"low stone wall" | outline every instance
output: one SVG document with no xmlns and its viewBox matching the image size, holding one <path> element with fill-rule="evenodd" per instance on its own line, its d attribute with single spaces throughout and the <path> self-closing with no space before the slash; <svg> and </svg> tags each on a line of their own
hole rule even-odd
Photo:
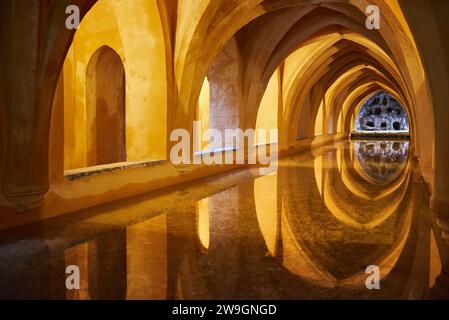
<svg viewBox="0 0 449 320">
<path fill-rule="evenodd" d="M 411 138 L 410 133 L 406 132 L 387 132 L 389 131 L 383 132 L 361 132 L 353 131 L 350 136 L 351 139 L 378 139 L 399 140 L 410 140 Z"/>
</svg>

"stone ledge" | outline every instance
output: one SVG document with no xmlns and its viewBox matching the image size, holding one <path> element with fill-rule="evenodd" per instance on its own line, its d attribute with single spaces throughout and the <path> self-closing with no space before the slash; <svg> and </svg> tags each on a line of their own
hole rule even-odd
<svg viewBox="0 0 449 320">
<path fill-rule="evenodd" d="M 152 167 L 164 164 L 168 161 L 165 160 L 142 160 L 144 161 L 128 162 L 122 162 L 118 163 L 95 166 L 84 168 L 78 169 L 68 170 L 64 172 L 64 177 L 71 181 L 83 178 L 97 175 L 110 173 L 123 170 L 138 168 Z"/>
<path fill-rule="evenodd" d="M 362 132 L 353 131 L 350 135 L 351 140 L 352 139 L 376 139 L 383 138 L 381 139 L 403 140 L 410 140 L 411 137 L 409 132 L 383 132 L 375 131 L 371 132 L 367 131 L 360 131 Z"/>
</svg>

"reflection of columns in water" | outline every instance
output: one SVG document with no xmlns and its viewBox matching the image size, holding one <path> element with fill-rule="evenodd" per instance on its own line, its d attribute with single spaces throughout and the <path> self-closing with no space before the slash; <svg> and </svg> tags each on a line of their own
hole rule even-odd
<svg viewBox="0 0 449 320">
<path fill-rule="evenodd" d="M 79 267 L 80 273 L 80 290 L 67 290 L 67 299 L 165 299 L 167 287 L 167 248 L 166 215 L 161 215 L 129 227 L 125 231 L 117 230 L 98 239 L 87 242 L 65 250 L 65 265 L 75 265 Z"/>
<path fill-rule="evenodd" d="M 208 280 L 218 283 L 226 283 L 226 286 L 211 286 L 212 290 L 212 298 L 233 299 L 238 292 L 239 280 L 239 275 L 241 264 L 241 245 L 242 235 L 240 229 L 241 227 L 239 217 L 240 193 L 240 186 L 220 192 L 208 198 L 210 229 L 210 240 L 209 249 L 207 252 L 207 258 L 210 271 L 213 277 Z"/>
<path fill-rule="evenodd" d="M 167 299 L 200 299 L 202 291 L 204 291 L 204 280 L 201 273 L 196 270 L 202 267 L 197 265 L 201 257 L 201 251 L 197 248 L 199 247 L 197 235 L 195 206 L 186 204 L 181 211 L 173 211 L 167 213 L 167 250 L 168 254 L 167 261 Z"/>
<path fill-rule="evenodd" d="M 66 290 L 66 296 L 67 300 L 90 300 L 89 289 L 88 277 L 89 255 L 89 243 L 87 242 L 65 250 L 65 262 L 66 266 L 73 265 L 77 266 L 79 268 L 80 278 L 80 290 Z"/>
<path fill-rule="evenodd" d="M 285 201 L 285 213 L 283 210 L 281 228 L 282 232 L 283 264 L 287 269 L 303 278 L 324 287 L 353 286 L 363 288 L 366 277 L 363 265 L 377 264 L 381 270 L 381 276 L 389 287 L 395 286 L 402 290 L 398 294 L 406 294 L 410 297 L 422 295 L 426 292 L 425 288 L 417 286 L 417 282 L 397 283 L 398 279 L 410 279 L 396 275 L 412 272 L 412 277 L 421 281 L 429 276 L 429 260 L 425 254 L 417 255 L 409 254 L 418 250 L 428 252 L 422 245 L 428 245 L 429 231 L 424 222 L 419 220 L 422 199 L 415 195 L 421 193 L 411 176 L 413 168 L 410 163 L 404 167 L 405 172 L 395 178 L 403 183 L 396 187 L 397 180 L 392 180 L 386 185 L 370 185 L 370 189 L 373 193 L 361 198 L 353 192 L 341 178 L 342 171 L 346 173 L 353 186 L 361 183 L 360 194 L 367 182 L 352 169 L 343 167 L 351 165 L 350 149 L 346 148 L 338 153 L 333 151 L 295 166 L 293 159 L 280 169 L 283 197 Z M 339 206 L 348 217 L 356 221 L 356 225 L 342 223 L 339 219 L 335 220 L 334 206 Z M 382 203 L 387 203 L 396 202 L 388 218 L 382 215 L 385 207 Z M 345 247 L 352 248 L 352 258 L 345 257 Z M 386 198 L 379 202 L 370 200 L 368 196 Z M 370 225 L 377 230 L 372 232 L 364 226 Z M 337 154 L 344 158 L 337 164 Z M 411 257 L 412 261 L 404 264 L 402 261 Z M 387 194 L 387 199 L 382 193 L 384 189 Z M 345 238 L 352 239 L 347 244 Z M 387 277 L 391 273 L 397 277 Z M 412 269 L 403 268 L 412 265 Z M 327 202 L 332 199 L 332 203 Z"/>
<path fill-rule="evenodd" d="M 437 299 L 446 299 L 449 295 L 449 224 L 449 219 L 444 215 L 437 214 L 433 211 L 431 214 L 432 219 L 433 233 L 435 240 L 433 244 L 434 246 L 438 246 L 440 256 L 432 260 L 437 260 L 436 264 L 440 269 L 436 278 L 431 288 L 430 293 L 430 298 Z M 438 261 L 442 261 L 440 265 L 438 265 Z"/>
<path fill-rule="evenodd" d="M 271 174 L 269 175 L 260 177 L 255 179 L 254 184 L 254 196 L 257 218 L 261 232 L 264 238 L 269 254 L 273 257 L 275 257 L 277 253 L 278 238 L 279 234 L 278 222 L 279 218 L 278 209 L 278 193 L 277 184 L 278 174 Z"/>
<path fill-rule="evenodd" d="M 273 275 L 272 268 L 277 265 L 273 257 L 278 255 L 278 236 L 277 205 L 278 201 L 277 192 L 277 173 L 272 173 L 271 175 L 260 177 L 261 180 L 256 187 L 255 182 L 248 183 L 244 183 L 239 186 L 240 200 L 240 210 L 239 223 L 241 226 L 241 263 L 239 293 L 239 297 L 247 297 L 250 299 L 280 299 L 278 290 L 271 280 Z M 268 205 L 274 212 L 271 211 L 267 219 L 261 218 L 261 214 L 267 214 L 267 208 L 261 209 L 264 205 Z M 265 194 L 266 198 L 263 198 L 260 188 L 263 184 L 265 187 L 270 184 L 272 189 L 265 190 Z M 267 225 L 268 221 L 273 223 L 272 228 L 275 229 L 267 233 Z M 251 290 L 250 294 L 242 292 L 250 288 L 257 288 L 257 290 Z"/>
<path fill-rule="evenodd" d="M 31 240 L 29 241 L 19 241 L 19 250 L 12 251 L 7 249 L 0 252 L 0 299 L 4 300 L 17 299 L 31 299 L 35 300 L 48 299 L 54 299 L 61 300 L 65 299 L 65 269 L 64 252 L 53 250 L 51 241 Z"/>
<path fill-rule="evenodd" d="M 305 160 L 298 166 L 294 158 L 290 159 L 285 168 L 280 167 L 280 178 L 283 203 L 281 221 L 282 243 L 282 263 L 285 268 L 291 272 L 298 275 L 302 278 L 313 282 L 323 286 L 333 286 L 335 281 L 332 275 L 323 267 L 316 263 L 312 253 L 306 243 L 302 242 L 302 245 L 296 238 L 301 237 L 301 233 L 295 225 L 300 224 L 311 229 L 322 227 L 317 223 L 312 220 L 294 223 L 297 221 L 308 216 L 313 217 L 316 213 L 325 210 L 321 200 L 322 185 L 323 156 L 319 156 Z"/>
<path fill-rule="evenodd" d="M 96 300 L 109 299 L 126 299 L 127 278 L 126 241 L 126 230 L 122 230 L 116 230 L 109 232 L 105 235 L 88 243 L 88 264 L 89 294 L 91 298 Z"/>
<path fill-rule="evenodd" d="M 167 298 L 167 217 L 165 213 L 127 228 L 126 232 L 127 280 L 127 299 L 152 299 L 161 300 Z"/>
<path fill-rule="evenodd" d="M 203 248 L 207 250 L 209 249 L 210 237 L 210 221 L 209 198 L 205 198 L 200 200 L 196 203 L 197 208 L 196 209 L 197 219 L 198 237 Z"/>
<path fill-rule="evenodd" d="M 238 288 L 239 260 L 239 244 L 240 240 L 238 215 L 239 193 L 239 188 L 235 187 L 200 200 L 191 208 L 191 212 L 180 212 L 168 214 L 168 250 L 170 254 L 168 258 L 168 299 L 210 299 L 215 297 L 223 299 L 227 297 L 230 299 L 235 296 Z M 226 285 L 216 285 L 221 283 L 226 283 Z"/>
<path fill-rule="evenodd" d="M 251 182 L 241 184 L 198 201 L 196 207 L 195 229 L 197 236 L 197 250 L 186 250 L 180 273 L 182 280 L 179 285 L 186 289 L 193 289 L 196 293 L 203 291 L 203 297 L 211 298 L 230 299 L 239 298 L 242 293 L 246 297 L 248 292 L 241 292 L 241 288 L 262 287 L 261 283 L 267 283 L 269 274 L 261 271 L 261 265 L 265 265 L 267 261 L 267 251 L 273 256 L 276 251 L 278 233 L 276 228 L 269 230 L 277 221 L 277 188 L 272 189 L 262 189 L 276 185 L 277 175 L 262 177 L 256 186 Z M 272 297 L 273 288 L 259 289 L 253 298 Z M 255 202 L 253 194 L 256 189 L 258 194 Z M 189 269 L 189 273 L 185 273 L 186 269 Z M 202 268 L 196 272 L 196 268 Z M 262 216 L 269 213 L 267 217 Z M 183 290 L 188 292 L 193 290 Z"/>
</svg>

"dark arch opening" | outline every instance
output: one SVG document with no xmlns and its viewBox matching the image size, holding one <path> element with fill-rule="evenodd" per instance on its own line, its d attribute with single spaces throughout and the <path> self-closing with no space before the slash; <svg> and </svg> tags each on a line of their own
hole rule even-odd
<svg viewBox="0 0 449 320">
<path fill-rule="evenodd" d="M 88 166 L 92 166 L 126 161 L 126 134 L 125 115 L 126 111 L 125 102 L 125 72 L 122 60 L 118 54 L 111 48 L 107 46 L 102 46 L 92 55 L 87 68 L 86 81 L 86 85 L 87 144 L 88 153 L 87 158 Z"/>
</svg>

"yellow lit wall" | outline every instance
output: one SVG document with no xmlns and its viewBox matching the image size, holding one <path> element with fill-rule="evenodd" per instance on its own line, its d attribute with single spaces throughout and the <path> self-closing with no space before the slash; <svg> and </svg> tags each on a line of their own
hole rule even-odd
<svg viewBox="0 0 449 320">
<path fill-rule="evenodd" d="M 342 112 L 341 110 L 338 117 L 337 128 L 337 133 L 339 133 L 343 132 L 342 114 Z"/>
<path fill-rule="evenodd" d="M 314 160 L 314 171 L 316 183 L 320 194 L 321 196 L 323 192 L 323 190 L 322 173 L 323 169 L 323 156 L 317 156 Z"/>
<path fill-rule="evenodd" d="M 274 143 L 278 142 L 270 134 L 270 129 L 278 129 L 278 115 L 279 93 L 279 84 L 278 71 L 276 70 L 270 79 L 270 80 L 260 104 L 257 117 L 256 126 L 256 144 Z M 263 129 L 267 130 L 267 134 L 265 138 L 262 134 L 260 137 L 257 133 L 258 129 Z"/>
<path fill-rule="evenodd" d="M 210 118 L 210 86 L 207 76 L 203 83 L 198 103 L 198 120 L 201 121 L 201 130 L 200 137 L 196 137 L 201 143 L 201 148 L 203 149 L 209 144 L 208 140 L 203 139 L 203 133 L 209 128 Z"/>
<path fill-rule="evenodd" d="M 315 136 L 323 135 L 324 131 L 324 120 L 325 122 L 324 113 L 324 102 L 322 101 L 319 108 L 316 118 L 315 123 Z"/>
<path fill-rule="evenodd" d="M 90 59 L 97 49 L 105 45 L 111 47 L 122 59 L 125 68 L 126 84 L 126 137 L 127 161 L 150 160 L 166 159 L 167 99 L 166 62 L 164 39 L 162 27 L 156 1 L 148 0 L 118 1 L 110 0 L 99 0 L 83 19 L 77 32 L 64 64 L 64 123 L 65 127 L 64 150 L 65 159 L 64 164 L 65 170 L 85 167 L 87 162 L 86 131 L 86 69 Z"/>
</svg>

